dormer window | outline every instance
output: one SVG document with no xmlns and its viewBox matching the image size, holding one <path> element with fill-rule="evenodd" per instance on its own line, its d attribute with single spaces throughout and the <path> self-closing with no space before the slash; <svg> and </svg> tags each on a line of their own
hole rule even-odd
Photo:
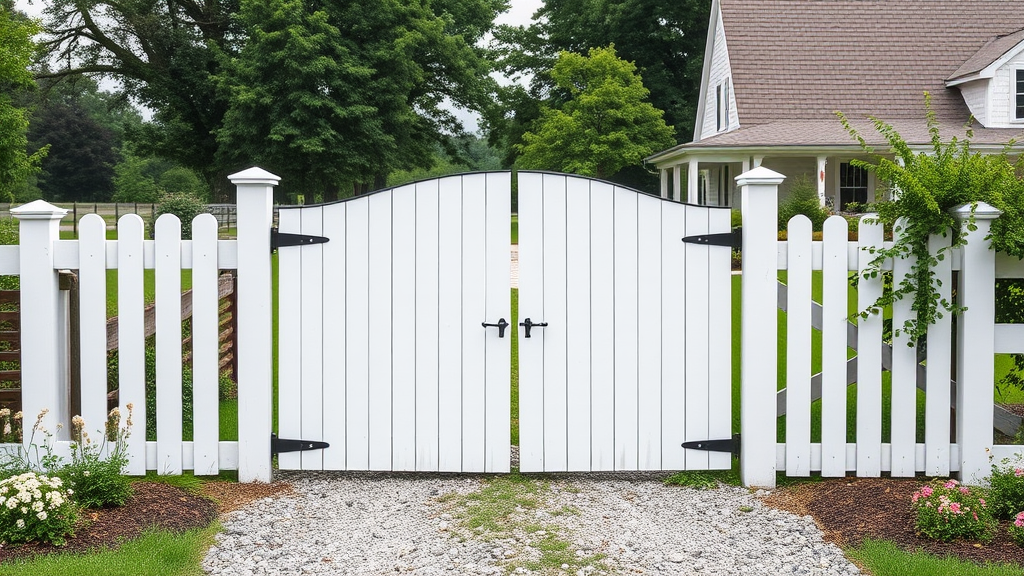
<svg viewBox="0 0 1024 576">
<path fill-rule="evenodd" d="M 1024 120 L 1024 68 L 1016 68 L 1014 71 L 1013 91 L 1014 95 L 1014 120 Z"/>
</svg>

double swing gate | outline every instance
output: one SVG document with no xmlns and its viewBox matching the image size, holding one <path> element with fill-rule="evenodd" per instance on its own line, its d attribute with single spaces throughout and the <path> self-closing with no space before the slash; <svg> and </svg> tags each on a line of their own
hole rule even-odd
<svg viewBox="0 0 1024 576">
<path fill-rule="evenodd" d="M 731 431 L 731 294 L 730 249 L 706 241 L 730 230 L 729 210 L 676 203 L 596 180 L 559 174 L 518 173 L 519 277 L 517 321 L 513 323 L 510 277 L 511 174 L 497 172 L 453 176 L 420 182 L 325 205 L 281 208 L 278 237 L 311 236 L 279 251 L 279 435 L 326 448 L 279 453 L 281 469 L 506 472 L 510 470 L 512 373 L 518 371 L 520 466 L 522 472 L 563 471 L 720 469 L 731 467 L 730 453 L 683 448 L 681 443 L 729 438 Z M 512 356 L 512 338 L 518 339 L 518 359 Z"/>
</svg>

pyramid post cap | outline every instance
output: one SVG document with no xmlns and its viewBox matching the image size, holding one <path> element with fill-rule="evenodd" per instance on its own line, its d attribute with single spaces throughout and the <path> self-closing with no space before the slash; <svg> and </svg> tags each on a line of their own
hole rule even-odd
<svg viewBox="0 0 1024 576">
<path fill-rule="evenodd" d="M 755 185 L 777 185 L 782 183 L 786 177 L 761 165 L 735 177 L 735 180 L 738 186 Z"/>
<path fill-rule="evenodd" d="M 985 202 L 979 202 L 975 203 L 968 203 L 955 207 L 952 211 L 955 216 L 962 219 L 969 218 L 973 212 L 975 219 L 988 220 L 998 218 L 1003 212 L 996 208 Z"/>
<path fill-rule="evenodd" d="M 68 213 L 67 209 L 60 208 L 40 199 L 11 209 L 10 212 L 14 217 L 20 220 L 38 220 L 42 219 L 47 220 L 61 219 Z"/>
<path fill-rule="evenodd" d="M 228 178 L 234 185 L 245 184 L 260 184 L 275 185 L 279 182 L 281 178 L 261 168 L 255 166 L 228 176 Z"/>
</svg>

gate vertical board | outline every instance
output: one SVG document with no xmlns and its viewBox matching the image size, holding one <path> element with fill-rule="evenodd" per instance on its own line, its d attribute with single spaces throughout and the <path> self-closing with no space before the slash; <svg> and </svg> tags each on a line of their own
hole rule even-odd
<svg viewBox="0 0 1024 576">
<path fill-rule="evenodd" d="M 438 246 L 439 239 L 438 180 L 430 180 L 416 184 L 416 307 L 415 324 L 416 346 L 416 469 L 420 471 L 438 471 L 438 391 L 439 347 L 438 337 L 439 321 L 439 268 L 440 256 Z"/>
<path fill-rule="evenodd" d="M 848 222 L 840 216 L 834 216 L 825 221 L 823 240 L 822 287 L 822 383 L 821 420 L 830 424 L 821 426 L 821 467 L 822 477 L 844 477 L 847 470 L 846 454 L 847 450 L 847 395 L 846 372 L 847 348 L 847 320 L 849 304 Z"/>
<path fill-rule="evenodd" d="M 325 235 L 329 243 L 280 250 L 281 337 L 280 418 L 282 436 L 291 430 L 304 440 L 323 440 L 331 445 L 326 450 L 280 454 L 281 468 L 371 470 L 507 471 L 509 466 L 509 339 L 479 325 L 509 317 L 508 251 L 509 175 L 481 174 L 450 177 L 386 190 L 328 205 L 281 210 L 281 232 Z"/>
<path fill-rule="evenodd" d="M 543 390 L 544 444 L 544 470 L 549 471 L 567 471 L 567 395 L 566 360 L 570 326 L 566 314 L 567 289 L 566 276 L 566 224 L 567 220 L 566 197 L 566 177 L 554 174 L 544 174 L 542 184 L 542 199 L 543 284 L 542 288 L 543 308 L 539 317 L 529 309 L 523 309 L 521 316 L 531 317 L 533 322 L 546 322 L 549 326 L 533 330 L 533 341 L 523 340 L 521 346 L 542 344 L 544 384 Z"/>
<path fill-rule="evenodd" d="M 638 363 L 638 394 L 637 398 L 638 428 L 638 459 L 637 468 L 641 470 L 662 470 L 662 382 L 661 341 L 663 329 L 661 276 L 663 271 L 662 260 L 661 202 L 638 196 L 637 214 L 638 222 L 637 265 L 638 273 L 637 283 L 638 289 L 637 309 L 638 323 L 637 341 Z M 671 242 L 682 244 L 678 238 Z"/>
<path fill-rule="evenodd" d="M 614 425 L 614 470 L 635 470 L 637 465 L 638 416 L 637 412 L 638 364 L 637 340 L 638 336 L 637 301 L 639 294 L 637 283 L 637 235 L 638 231 L 637 212 L 638 194 L 634 191 L 615 187 L 613 192 L 614 212 L 614 247 L 611 255 L 614 272 L 614 306 L 612 312 L 614 340 L 614 404 L 615 408 Z"/>
<path fill-rule="evenodd" d="M 786 470 L 790 476 L 809 476 L 811 468 L 811 281 L 812 224 L 805 215 L 796 215 L 788 223 L 787 261 L 788 265 L 787 288 L 787 346 L 786 383 L 787 387 L 786 432 Z"/>
<path fill-rule="evenodd" d="M 192 221 L 192 300 L 193 312 L 191 321 L 193 384 L 193 443 L 194 447 L 193 468 L 198 474 L 213 475 L 220 471 L 218 450 L 219 432 L 218 402 L 219 354 L 219 315 L 217 242 L 218 230 L 216 218 L 211 214 L 201 214 Z"/>
<path fill-rule="evenodd" d="M 710 315 L 708 307 L 710 293 L 707 277 L 709 271 L 711 246 L 692 244 L 687 246 L 683 291 L 687 312 L 685 328 L 686 334 L 685 363 L 685 396 L 686 440 L 710 439 L 709 413 L 709 360 L 710 350 L 709 337 Z M 686 211 L 686 236 L 709 234 L 708 207 L 692 207 Z M 710 465 L 709 452 L 688 449 L 685 454 L 687 470 L 706 470 Z"/>
<path fill-rule="evenodd" d="M 281 438 L 302 438 L 301 419 L 301 388 L 288 388 L 293 385 L 301 387 L 301 358 L 300 353 L 302 340 L 301 321 L 301 283 L 287 280 L 301 278 L 301 250 L 278 250 L 279 298 L 278 310 L 279 350 L 279 388 L 278 403 L 279 409 L 278 430 Z M 281 210 L 279 216 L 279 225 L 282 230 L 301 231 L 301 212 L 294 210 Z M 286 452 L 278 455 L 278 464 L 281 469 L 301 469 L 301 452 Z"/>
<path fill-rule="evenodd" d="M 589 470 L 591 466 L 591 340 L 592 336 L 591 281 L 591 271 L 594 265 L 591 261 L 591 235 L 590 182 L 582 179 L 568 179 L 566 186 L 566 211 L 579 212 L 579 216 L 566 219 L 566 314 L 573 321 L 566 325 L 567 336 L 566 357 L 566 386 L 567 402 L 566 423 L 567 445 L 567 470 Z"/>
<path fill-rule="evenodd" d="M 392 358 L 393 390 L 392 421 L 394 425 L 392 463 L 392 470 L 416 471 L 416 333 L 413 323 L 416 317 L 416 216 L 415 185 L 410 185 L 395 190 L 392 208 L 393 222 L 392 281 L 393 298 L 392 323 Z M 407 196 L 411 201 L 403 201 Z"/>
<path fill-rule="evenodd" d="M 144 223 L 138 215 L 130 214 L 121 217 L 118 224 L 117 256 L 118 260 L 118 355 L 119 399 L 121 413 L 127 414 L 127 404 L 132 403 L 141 413 L 145 414 L 145 346 L 143 272 L 144 265 L 143 238 Z M 135 424 L 128 439 L 126 453 L 130 457 L 125 472 L 131 475 L 144 475 L 146 471 L 146 417 L 135 418 Z"/>
<path fill-rule="evenodd" d="M 916 435 L 917 373 L 917 348 L 908 346 L 909 335 L 902 329 L 899 334 L 893 334 L 891 382 L 891 473 L 892 477 L 914 477 L 916 470 Z M 894 328 L 898 328 L 915 315 L 912 306 L 913 302 L 907 297 L 893 303 L 892 324 Z M 893 286 L 900 286 L 911 273 L 916 257 L 911 256 L 906 258 L 898 258 L 893 260 Z M 901 230 L 894 230 L 894 235 L 905 234 L 905 228 Z"/>
<path fill-rule="evenodd" d="M 323 438 L 333 438 L 339 440 L 331 445 L 331 450 L 322 450 L 324 469 L 344 469 L 347 458 L 347 404 L 346 397 L 348 386 L 346 367 L 346 269 L 344 265 L 347 246 L 347 205 L 343 203 L 323 206 L 323 235 L 332 240 L 321 245 L 323 261 L 323 283 L 324 289 L 323 304 L 323 400 L 322 404 L 323 424 Z"/>
<path fill-rule="evenodd" d="M 881 415 L 882 405 L 880 344 L 883 330 L 882 318 L 879 314 L 860 319 L 858 326 L 858 371 L 856 441 L 856 470 L 858 476 L 878 477 L 881 471 Z M 883 231 L 881 223 L 867 223 L 864 216 L 860 221 L 859 238 L 862 249 L 859 254 L 858 310 L 865 310 L 883 294 L 883 279 L 880 274 L 875 278 L 864 278 L 862 274 L 870 258 L 870 252 L 864 251 L 863 247 L 881 247 L 883 240 Z"/>
<path fill-rule="evenodd" d="M 951 341 L 952 315 L 944 312 L 941 318 L 937 318 L 927 329 L 927 355 L 926 378 L 927 389 L 925 411 L 925 473 L 931 476 L 948 476 L 950 469 L 950 391 L 952 340 Z M 951 257 L 946 257 L 935 264 L 933 272 L 938 283 L 937 290 L 941 301 L 952 301 L 951 291 L 952 281 Z M 950 234 L 946 236 L 930 235 L 929 240 L 929 252 L 936 255 L 940 249 L 948 249 L 952 239 Z"/>
<path fill-rule="evenodd" d="M 106 329 L 106 307 L 89 303 L 106 302 L 106 224 L 99 215 L 84 215 L 79 226 L 80 259 L 79 278 L 79 301 L 87 304 L 80 307 L 80 332 L 87 335 L 104 334 Z M 81 411 L 89 433 L 93 434 L 95 429 L 101 429 L 107 413 L 107 355 L 105 338 L 87 337 L 80 340 L 81 376 Z"/>
<path fill-rule="evenodd" d="M 324 411 L 331 409 L 323 404 L 324 375 L 323 369 L 324 349 L 324 325 L 333 319 L 325 318 L 323 304 L 325 295 L 323 279 L 323 244 L 314 244 L 300 249 L 284 250 L 297 253 L 299 257 L 301 285 L 299 318 L 302 326 L 300 341 L 301 350 L 300 379 L 300 435 L 292 438 L 314 441 L 324 441 L 323 429 Z M 300 234 L 321 236 L 323 232 L 323 208 L 312 207 L 300 212 Z M 321 469 L 323 465 L 323 450 L 299 452 L 302 469 Z"/>
<path fill-rule="evenodd" d="M 510 243 L 511 173 L 487 173 L 486 177 L 486 211 L 484 221 L 486 225 L 486 320 L 492 323 L 495 318 L 506 318 L 511 322 L 510 263 Z M 510 430 L 511 388 L 510 373 L 511 351 L 511 333 L 500 339 L 492 328 L 484 332 L 486 352 L 485 397 L 485 437 L 484 470 L 488 472 L 508 472 L 510 468 Z"/>
<path fill-rule="evenodd" d="M 564 175 L 521 172 L 519 176 L 520 285 L 519 318 L 548 323 L 545 327 L 534 327 L 528 340 L 520 330 L 520 464 L 522 472 L 706 468 L 729 468 L 731 455 L 692 451 L 692 458 L 679 445 L 685 440 L 707 440 L 712 433 L 727 437 L 731 431 L 731 350 L 729 249 L 680 242 L 684 234 L 728 231 L 730 211 L 671 202 L 594 180 Z M 695 349 L 687 345 L 691 339 L 700 343 Z M 694 327 L 691 317 L 702 323 Z"/>
</svg>

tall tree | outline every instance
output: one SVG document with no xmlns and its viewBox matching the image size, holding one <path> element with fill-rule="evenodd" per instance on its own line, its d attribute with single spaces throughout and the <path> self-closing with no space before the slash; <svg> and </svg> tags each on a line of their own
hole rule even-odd
<svg viewBox="0 0 1024 576">
<path fill-rule="evenodd" d="M 518 164 L 523 168 L 561 171 L 608 179 L 625 167 L 638 164 L 647 156 L 673 143 L 673 129 L 664 122 L 663 113 L 647 102 L 648 92 L 633 64 L 617 58 L 614 47 L 590 49 L 588 56 L 563 51 L 550 73 L 556 88 L 567 93 L 567 100 L 559 108 L 544 106 L 533 130 L 525 133 L 522 144 L 516 147 L 522 153 Z"/>
<path fill-rule="evenodd" d="M 364 132 L 343 132 L 341 151 L 360 152 L 365 142 L 378 154 L 371 165 L 365 155 L 331 168 L 318 164 L 325 173 L 303 172 L 303 186 L 318 186 L 356 172 L 367 179 L 387 172 L 389 166 L 429 163 L 429 145 L 461 130 L 455 118 L 440 105 L 447 99 L 471 108 L 481 108 L 488 83 L 488 63 L 475 43 L 490 29 L 495 15 L 505 7 L 506 0 L 377 0 L 269 2 L 263 7 L 244 0 L 135 0 L 105 1 L 53 0 L 48 9 L 48 50 L 64 65 L 51 74 L 64 75 L 82 72 L 106 74 L 123 82 L 126 92 L 155 111 L 154 122 L 145 129 L 141 153 L 154 152 L 203 173 L 213 183 L 226 173 L 255 161 L 244 151 L 259 152 L 259 161 L 287 168 L 295 166 L 292 160 L 303 151 L 325 161 L 339 158 L 322 151 L 337 144 L 337 130 L 357 127 Z M 292 118 L 284 118 L 287 109 L 270 101 L 300 105 Z M 244 119 L 259 119 L 259 126 L 242 127 Z M 329 104 L 321 87 L 342 102 Z M 288 56 L 311 58 L 305 62 L 291 61 Z M 283 69 L 296 78 L 277 78 Z M 278 67 L 270 67 L 259 59 L 267 58 Z"/>
<path fill-rule="evenodd" d="M 28 126 L 27 110 L 15 105 L 14 96 L 35 86 L 29 69 L 35 48 L 31 38 L 38 30 L 37 26 L 23 15 L 13 12 L 13 0 L 3 0 L 0 4 L 0 198 L 8 202 L 13 201 L 13 189 L 38 171 L 40 163 L 47 153 L 46 149 L 40 149 L 30 156 L 27 152 L 28 141 L 26 134 Z"/>
<path fill-rule="evenodd" d="M 693 132 L 710 7 L 710 0 L 547 0 L 535 16 L 535 23 L 526 27 L 500 27 L 495 33 L 495 57 L 507 75 L 532 77 L 528 90 L 517 87 L 505 88 L 499 103 L 483 115 L 493 144 L 507 151 L 510 161 L 516 156 L 515 146 L 540 112 L 535 102 L 558 98 L 549 72 L 561 51 L 585 53 L 590 49 L 614 44 L 620 57 L 636 64 L 650 93 L 650 102 L 665 113 L 665 122 L 676 127 L 676 141 L 689 141 Z"/>
</svg>

